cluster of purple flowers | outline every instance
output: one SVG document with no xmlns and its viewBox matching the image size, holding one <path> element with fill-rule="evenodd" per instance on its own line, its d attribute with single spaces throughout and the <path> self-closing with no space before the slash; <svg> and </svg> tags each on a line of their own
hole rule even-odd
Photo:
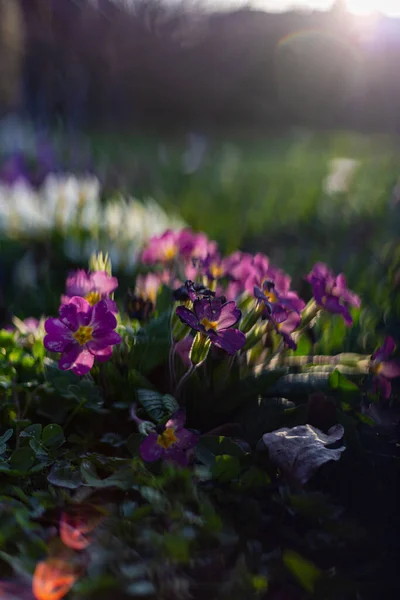
<svg viewBox="0 0 400 600">
<path fill-rule="evenodd" d="M 185 229 L 177 232 L 169 231 L 160 236 L 152 238 L 142 254 L 142 262 L 154 269 L 136 278 L 136 284 L 130 298 L 133 318 L 140 318 L 144 311 L 138 309 L 147 305 L 148 315 L 155 307 L 160 286 L 166 285 L 173 289 L 176 303 L 175 322 L 183 333 L 171 346 L 172 354 L 176 350 L 188 370 L 182 381 L 202 363 L 211 344 L 232 356 L 251 346 L 249 333 L 260 324 L 261 337 L 268 332 L 277 334 L 288 349 L 296 349 L 296 338 L 293 334 L 304 326 L 303 317 L 323 311 L 341 315 L 348 326 L 352 324 L 350 308 L 360 306 L 360 298 L 348 289 L 344 274 L 335 275 L 325 264 L 317 263 L 305 279 L 311 284 L 313 297 L 306 307 L 305 303 L 291 287 L 291 278 L 280 269 L 270 263 L 268 257 L 262 254 L 252 255 L 238 251 L 227 257 L 222 257 L 215 242 L 211 241 L 203 234 Z M 69 274 L 66 283 L 66 293 L 62 296 L 59 317 L 46 319 L 44 345 L 50 352 L 60 352 L 59 367 L 81 375 L 88 373 L 96 360 L 102 363 L 111 357 L 114 345 L 121 343 L 121 336 L 116 332 L 118 311 L 113 295 L 118 286 L 118 280 L 104 271 L 89 272 L 79 270 Z M 189 451 L 196 445 L 199 435 L 185 428 L 185 410 L 179 409 L 165 424 L 153 426 L 140 447 L 141 456 L 146 462 L 161 459 L 183 466 L 188 464 Z M 400 362 L 388 359 L 395 349 L 395 341 L 387 337 L 384 343 L 370 358 L 370 371 L 374 376 L 374 389 L 387 399 L 390 395 L 392 378 L 400 376 Z M 197 339 L 200 347 L 207 350 L 197 361 L 191 358 Z M 246 317 L 241 321 L 243 309 Z M 135 416 L 137 423 L 143 423 Z"/>
<path fill-rule="evenodd" d="M 245 340 L 237 329 L 233 329 L 242 315 L 236 305 L 244 295 L 254 298 L 258 317 L 269 320 L 275 332 L 279 334 L 287 347 L 295 349 L 297 345 L 292 334 L 300 325 L 305 303 L 291 287 L 291 277 L 271 263 L 269 258 L 261 253 L 254 255 L 238 251 L 223 259 L 215 242 L 203 235 L 186 229 L 177 232 L 167 231 L 161 236 L 152 238 L 142 255 L 142 262 L 157 267 L 163 267 L 162 275 L 152 274 L 152 296 L 158 279 L 158 285 L 167 282 L 169 272 L 170 284 L 185 290 L 185 281 L 193 281 L 195 285 L 190 288 L 186 285 L 186 292 L 176 298 L 184 302 L 186 298 L 193 302 L 177 308 L 178 317 L 191 328 L 208 336 L 212 343 L 232 354 L 244 346 Z M 347 325 L 353 324 L 349 306 L 359 307 L 360 299 L 353 292 L 349 291 L 343 274 L 335 276 L 325 264 L 317 263 L 306 279 L 312 287 L 316 308 L 341 315 Z M 212 299 L 201 294 L 201 288 L 208 289 L 214 293 Z M 224 318 L 229 313 L 229 319 Z"/>
<path fill-rule="evenodd" d="M 66 284 L 66 293 L 61 299 L 61 305 L 59 309 L 59 318 L 50 318 L 45 321 L 45 328 L 46 334 L 44 341 L 45 348 L 52 352 L 60 352 L 59 367 L 63 370 L 71 370 L 78 375 L 85 375 L 93 366 L 95 357 L 98 362 L 105 362 L 111 357 L 114 345 L 121 342 L 121 338 L 115 330 L 117 325 L 117 306 L 110 296 L 118 286 L 117 279 L 101 271 L 90 273 L 79 270 L 68 276 Z"/>
</svg>

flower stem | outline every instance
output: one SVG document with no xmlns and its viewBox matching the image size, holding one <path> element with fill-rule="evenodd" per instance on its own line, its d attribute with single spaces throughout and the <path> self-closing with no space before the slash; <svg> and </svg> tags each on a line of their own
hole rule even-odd
<svg viewBox="0 0 400 600">
<path fill-rule="evenodd" d="M 190 368 L 188 370 L 182 377 L 178 383 L 177 387 L 176 388 L 176 396 L 179 396 L 179 394 L 187 380 L 189 379 L 195 370 L 197 365 L 192 364 Z"/>
<path fill-rule="evenodd" d="M 174 310 L 171 310 L 170 321 L 170 339 L 169 362 L 169 369 L 170 381 L 171 389 L 173 389 L 175 385 L 176 380 L 175 365 L 174 359 L 175 355 L 175 349 L 176 347 L 173 334 L 173 322 Z"/>
</svg>

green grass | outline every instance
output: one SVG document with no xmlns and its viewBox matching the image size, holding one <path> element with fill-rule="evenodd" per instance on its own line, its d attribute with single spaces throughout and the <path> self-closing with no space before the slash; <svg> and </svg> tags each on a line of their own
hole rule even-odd
<svg viewBox="0 0 400 600">
<path fill-rule="evenodd" d="M 138 197 L 152 196 L 165 208 L 176 211 L 196 230 L 202 230 L 218 241 L 225 252 L 237 249 L 266 252 L 276 262 L 295 276 L 300 277 L 309 270 L 315 260 L 324 260 L 334 268 L 344 270 L 353 286 L 364 292 L 371 286 L 370 281 L 385 244 L 397 237 L 392 216 L 388 211 L 390 196 L 400 174 L 399 140 L 395 137 L 341 132 L 312 134 L 304 130 L 289 134 L 255 139 L 213 140 L 203 165 L 192 175 L 183 174 L 181 167 L 181 153 L 184 146 L 184 139 L 167 142 L 169 163 L 162 166 L 157 154 L 157 143 L 150 138 L 124 139 L 107 136 L 92 136 L 94 152 L 116 165 L 128 165 L 129 191 Z M 330 198 L 324 194 L 322 184 L 327 174 L 330 159 L 347 156 L 361 162 L 348 193 Z M 229 151 L 237 153 L 229 168 Z"/>
</svg>

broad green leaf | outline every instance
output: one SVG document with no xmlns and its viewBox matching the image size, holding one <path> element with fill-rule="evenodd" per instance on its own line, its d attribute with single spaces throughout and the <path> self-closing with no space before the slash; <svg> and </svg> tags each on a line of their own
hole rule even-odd
<svg viewBox="0 0 400 600">
<path fill-rule="evenodd" d="M 13 430 L 12 428 L 8 428 L 0 437 L 0 445 L 5 444 L 6 444 L 13 434 Z"/>
<path fill-rule="evenodd" d="M 171 415 L 176 412 L 180 408 L 178 403 L 176 399 L 172 396 L 168 394 L 167 394 L 162 397 L 162 403 L 165 408 L 168 415 Z"/>
<path fill-rule="evenodd" d="M 283 561 L 286 567 L 298 581 L 303 588 L 309 593 L 313 593 L 317 583 L 322 575 L 322 571 L 313 563 L 303 557 L 296 552 L 291 550 L 285 550 L 283 553 Z"/>
<path fill-rule="evenodd" d="M 345 376 L 339 370 L 335 369 L 329 376 L 329 386 L 334 390 L 344 394 L 350 394 L 359 393 L 359 387 Z"/>
<path fill-rule="evenodd" d="M 258 467 L 253 466 L 248 469 L 241 475 L 239 479 L 238 486 L 241 491 L 255 489 L 269 485 L 271 480 L 267 473 Z"/>
<path fill-rule="evenodd" d="M 51 448 L 58 448 L 65 443 L 65 438 L 63 430 L 61 426 L 57 424 L 49 424 L 43 429 L 42 436 L 42 442 L 46 447 Z"/>
<path fill-rule="evenodd" d="M 98 478 L 96 470 L 93 464 L 87 460 L 83 460 L 80 467 L 80 472 L 85 484 L 95 488 L 117 487 L 123 490 L 131 489 L 133 484 L 134 484 L 135 478 L 133 470 L 129 467 L 123 467 L 105 479 Z"/>
<path fill-rule="evenodd" d="M 25 438 L 25 437 L 32 438 L 36 439 L 38 441 L 40 440 L 42 432 L 42 425 L 40 424 L 32 424 L 27 427 L 20 433 L 20 437 Z"/>
<path fill-rule="evenodd" d="M 82 481 L 79 469 L 70 464 L 65 461 L 61 461 L 61 462 L 54 464 L 47 478 L 49 482 L 53 485 L 60 487 L 64 487 L 70 489 L 77 489 L 82 485 Z"/>
<path fill-rule="evenodd" d="M 35 454 L 30 447 L 24 447 L 14 451 L 10 458 L 10 467 L 15 470 L 22 472 L 27 472 L 33 465 L 35 461 Z"/>
<path fill-rule="evenodd" d="M 165 415 L 165 410 L 163 400 L 163 396 L 158 392 L 152 390 L 144 389 L 138 389 L 137 394 L 138 400 L 141 405 L 146 411 L 151 418 L 158 422 L 162 420 Z"/>
</svg>

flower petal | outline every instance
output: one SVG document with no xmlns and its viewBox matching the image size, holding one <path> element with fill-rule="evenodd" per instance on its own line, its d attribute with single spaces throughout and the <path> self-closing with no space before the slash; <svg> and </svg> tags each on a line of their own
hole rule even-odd
<svg viewBox="0 0 400 600">
<path fill-rule="evenodd" d="M 113 346 L 109 346 L 101 350 L 97 350 L 96 353 L 92 352 L 98 362 L 105 362 L 111 358 L 113 351 Z"/>
<path fill-rule="evenodd" d="M 184 467 L 188 465 L 188 459 L 186 450 L 181 450 L 175 447 L 171 447 L 170 449 L 166 450 L 163 457 L 165 461 Z"/>
<path fill-rule="evenodd" d="M 245 345 L 246 341 L 246 337 L 244 333 L 236 329 L 228 329 L 217 333 L 211 332 L 207 332 L 210 338 L 212 343 L 216 346 L 224 350 L 230 354 L 233 355 Z"/>
<path fill-rule="evenodd" d="M 102 300 L 94 305 L 93 308 L 91 321 L 90 323 L 94 330 L 93 337 L 100 333 L 98 331 L 96 335 L 96 330 L 107 330 L 114 329 L 117 325 L 117 321 L 114 314 L 109 310 L 106 300 Z"/>
<path fill-rule="evenodd" d="M 94 361 L 94 357 L 85 347 L 80 353 L 76 359 L 71 369 L 74 373 L 80 376 L 84 375 L 90 371 L 93 366 Z"/>
<path fill-rule="evenodd" d="M 92 308 L 88 302 L 85 299 L 78 296 L 73 296 L 67 304 L 61 305 L 59 310 L 60 320 L 73 331 L 76 331 L 79 327 L 81 325 L 85 326 L 89 324 L 92 312 Z"/>
<path fill-rule="evenodd" d="M 378 348 L 372 356 L 372 360 L 375 360 L 379 362 L 383 362 L 394 352 L 396 345 L 394 340 L 391 336 L 387 336 L 384 341 L 383 345 Z"/>
<path fill-rule="evenodd" d="M 199 441 L 200 435 L 189 430 L 185 428 L 183 428 L 176 432 L 178 439 L 176 446 L 177 449 L 184 450 L 190 449 L 194 447 Z"/>
<path fill-rule="evenodd" d="M 72 332 L 66 327 L 66 333 L 62 332 L 62 333 L 57 335 L 57 336 L 53 334 L 49 334 L 44 337 L 43 343 L 46 349 L 52 352 L 63 352 L 70 343 L 74 341 L 72 336 Z"/>
<path fill-rule="evenodd" d="M 200 326 L 199 321 L 195 314 L 187 308 L 183 306 L 178 306 L 176 309 L 176 314 L 182 322 L 192 328 L 198 331 L 200 330 Z"/>
<path fill-rule="evenodd" d="M 73 341 L 70 345 L 66 347 L 59 361 L 59 367 L 63 370 L 67 370 L 71 369 L 75 362 L 81 352 L 81 347 L 77 341 Z"/>
<path fill-rule="evenodd" d="M 58 319 L 54 318 L 50 318 L 45 321 L 44 327 L 47 334 L 44 339 L 44 346 L 50 351 L 62 352 L 65 348 L 67 344 L 71 342 L 72 334 L 70 329 L 63 323 Z M 57 343 L 57 347 L 62 349 L 56 349 L 56 341 Z"/>
<path fill-rule="evenodd" d="M 397 359 L 392 361 L 384 361 L 380 363 L 379 368 L 379 375 L 380 375 L 389 379 L 395 378 L 400 376 L 400 363 Z"/>
<path fill-rule="evenodd" d="M 186 418 L 186 413 L 185 409 L 181 408 L 175 412 L 167 422 L 165 426 L 166 426 L 166 428 L 174 427 L 177 429 L 182 429 L 184 424 L 185 424 Z"/>
<path fill-rule="evenodd" d="M 150 462 L 158 460 L 163 454 L 163 448 L 157 443 L 158 435 L 157 433 L 151 433 L 144 439 L 140 446 L 140 454 L 143 460 Z"/>
<path fill-rule="evenodd" d="M 103 271 L 96 271 L 90 275 L 91 288 L 94 289 L 102 294 L 109 294 L 116 290 L 118 286 L 118 278 L 110 276 L 107 272 Z"/>
<path fill-rule="evenodd" d="M 90 351 L 94 353 L 98 350 L 104 349 L 108 346 L 110 346 L 121 343 L 122 340 L 120 336 L 116 331 L 112 330 L 93 330 L 93 339 L 87 343 L 87 347 Z"/>
<path fill-rule="evenodd" d="M 386 378 L 384 377 L 378 376 L 373 378 L 373 388 L 374 392 L 378 394 L 380 393 L 383 399 L 387 399 L 390 397 L 391 393 L 391 385 L 390 381 Z"/>
<path fill-rule="evenodd" d="M 236 324 L 241 317 L 241 311 L 237 307 L 235 301 L 231 301 L 222 305 L 218 322 L 218 331 L 231 327 Z"/>
</svg>

